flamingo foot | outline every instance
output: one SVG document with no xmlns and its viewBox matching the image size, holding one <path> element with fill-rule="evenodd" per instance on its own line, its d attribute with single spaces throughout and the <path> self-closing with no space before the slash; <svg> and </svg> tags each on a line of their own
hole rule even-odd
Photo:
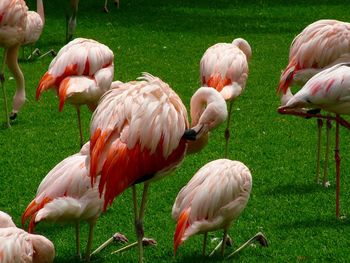
<svg viewBox="0 0 350 263">
<path fill-rule="evenodd" d="M 234 243 L 231 237 L 227 235 L 226 238 L 226 239 L 225 243 L 226 247 L 231 247 L 233 244 Z M 214 254 L 222 245 L 222 240 L 220 237 L 220 242 L 219 243 L 209 255 L 210 256 L 214 255 Z M 212 240 L 211 238 L 211 243 L 212 243 L 218 240 L 219 238 L 213 238 Z"/>
<path fill-rule="evenodd" d="M 261 246 L 264 247 L 268 247 L 268 242 L 266 238 L 263 234 L 264 233 L 258 232 L 257 234 L 246 242 L 240 247 L 228 256 L 227 258 L 229 258 L 236 254 L 240 251 L 242 250 L 251 244 L 255 241 L 258 241 Z"/>
<path fill-rule="evenodd" d="M 13 121 L 16 119 L 18 114 L 15 112 L 11 112 L 10 116 L 9 117 L 10 120 Z"/>
<path fill-rule="evenodd" d="M 330 186 L 330 182 L 328 181 L 326 181 L 322 183 L 323 187 L 328 188 Z"/>
<path fill-rule="evenodd" d="M 117 232 L 109 239 L 100 246 L 94 251 L 90 254 L 90 256 L 94 256 L 93 255 L 98 253 L 104 249 L 106 247 L 113 242 L 129 243 L 127 242 L 129 242 L 127 238 L 122 234 Z"/>
<path fill-rule="evenodd" d="M 109 13 L 109 11 L 107 7 L 105 5 L 104 7 L 104 11 L 105 13 Z"/>
<path fill-rule="evenodd" d="M 142 240 L 142 243 L 143 247 L 152 246 L 156 246 L 157 244 L 156 240 L 152 239 L 153 238 L 148 238 L 144 237 Z M 128 250 L 132 248 L 137 246 L 138 244 L 138 242 L 134 242 L 134 243 L 128 245 L 122 248 L 112 252 L 111 254 L 114 254 L 123 252 Z"/>
</svg>

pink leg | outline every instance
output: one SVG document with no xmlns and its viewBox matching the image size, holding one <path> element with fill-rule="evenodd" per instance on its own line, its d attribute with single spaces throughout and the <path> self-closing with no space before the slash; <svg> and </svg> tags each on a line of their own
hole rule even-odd
<svg viewBox="0 0 350 263">
<path fill-rule="evenodd" d="M 340 214 L 340 162 L 341 160 L 339 152 L 339 124 L 340 123 L 336 122 L 336 133 L 335 152 L 336 170 L 336 217 L 339 218 Z M 336 115 L 337 119 L 339 116 L 340 115 Z"/>
</svg>

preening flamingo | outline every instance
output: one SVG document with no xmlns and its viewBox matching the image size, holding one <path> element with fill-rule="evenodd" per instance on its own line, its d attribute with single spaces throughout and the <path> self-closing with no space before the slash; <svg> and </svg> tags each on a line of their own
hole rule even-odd
<svg viewBox="0 0 350 263">
<path fill-rule="evenodd" d="M 350 123 L 347 122 L 338 115 L 343 114 L 350 115 L 350 92 L 349 88 L 350 84 L 350 63 L 341 63 L 322 71 L 314 76 L 288 101 L 286 105 L 279 108 L 280 113 L 290 113 L 289 110 L 296 110 L 304 108 L 320 108 L 329 112 L 335 113 L 337 117 L 323 116 L 317 113 L 316 117 L 331 119 L 336 121 L 336 146 L 335 150 L 336 172 L 336 215 L 338 218 L 340 214 L 339 210 L 340 182 L 340 166 L 339 143 L 339 124 L 340 124 L 350 129 Z"/>
<path fill-rule="evenodd" d="M 91 111 L 95 109 L 100 98 L 111 86 L 114 75 L 114 56 L 112 51 L 106 46 L 92 39 L 77 38 L 61 48 L 57 55 L 50 64 L 48 70 L 40 80 L 36 93 L 36 99 L 38 100 L 42 92 L 51 88 L 56 89 L 59 97 L 59 111 L 62 111 L 65 101 L 75 106 L 77 111 L 81 147 L 83 144 L 83 135 L 81 126 L 80 111 L 80 106 L 86 104 Z"/>
<path fill-rule="evenodd" d="M 97 220 L 102 210 L 103 203 L 104 199 L 100 195 L 98 191 L 97 186 L 91 187 L 91 180 L 89 176 L 89 171 L 85 164 L 87 158 L 89 154 L 89 149 L 90 145 L 88 141 L 83 147 L 80 152 L 68 157 L 55 166 L 46 176 L 42 181 L 38 188 L 36 196 L 26 209 L 22 217 L 22 225 L 24 226 L 25 222 L 29 220 L 28 232 L 33 233 L 36 224 L 42 221 L 63 221 L 74 222 L 76 229 L 76 251 L 78 256 L 80 256 L 80 221 L 87 221 L 89 225 L 89 235 L 85 257 L 89 262 L 92 244 L 93 230 Z M 121 239 L 121 241 L 123 236 L 119 235 Z M 99 181 L 99 176 L 96 180 Z"/>
<path fill-rule="evenodd" d="M 139 263 L 143 260 L 142 240 L 144 235 L 143 226 L 143 221 L 148 189 L 150 182 L 160 179 L 176 168 L 181 162 L 186 152 L 187 144 L 186 138 L 197 139 L 205 135 L 225 120 L 227 116 L 226 104 L 223 98 L 216 90 L 203 87 L 194 94 L 191 101 L 191 116 L 196 125 L 190 130 L 186 130 L 188 126 L 187 111 L 178 95 L 162 80 L 145 72 L 140 80 L 122 84 L 116 89 L 112 89 L 105 93 L 93 115 L 91 122 L 90 135 L 90 174 L 94 185 L 96 176 L 100 174 L 99 191 L 104 194 L 104 209 L 113 202 L 114 198 L 131 186 L 132 190 L 135 216 L 135 227 L 138 241 L 139 253 Z M 144 182 L 144 187 L 140 210 L 138 214 L 136 195 L 136 184 Z"/>
<path fill-rule="evenodd" d="M 7 214 L 1 211 L 0 212 L 0 262 L 3 263 L 26 262 L 31 263 L 49 263 L 53 262 L 55 255 L 55 251 L 53 243 L 49 240 L 43 236 L 39 235 L 30 234 L 21 229 L 17 228 L 13 222 L 11 217 Z"/>
<path fill-rule="evenodd" d="M 7 127 L 10 127 L 9 115 L 7 105 L 7 98 L 4 83 L 5 82 L 4 71 L 5 63 L 7 64 L 16 81 L 16 92 L 13 101 L 13 108 L 11 116 L 15 113 L 17 113 L 25 101 L 25 83 L 23 74 L 18 64 L 18 51 L 24 40 L 27 21 L 27 13 L 28 9 L 24 0 L 0 0 L 0 46 L 4 48 L 3 59 L 0 70 L 0 80 L 2 88 L 4 100 L 5 116 Z"/>
<path fill-rule="evenodd" d="M 228 114 L 227 125 L 225 132 L 226 145 L 225 146 L 225 158 L 228 154 L 228 146 L 230 134 L 229 128 L 233 101 L 244 91 L 248 75 L 248 62 L 250 59 L 252 51 L 248 42 L 241 38 L 237 38 L 231 43 L 218 43 L 208 48 L 201 59 L 200 64 L 200 73 L 202 85 L 214 88 L 222 94 L 226 101 L 230 101 Z"/>
<path fill-rule="evenodd" d="M 202 233 L 204 234 L 203 251 L 203 256 L 205 252 L 208 232 L 220 229 L 224 229 L 223 239 L 221 243 L 222 250 L 221 251 L 224 256 L 224 252 L 228 230 L 231 225 L 240 215 L 246 206 L 249 199 L 252 186 L 252 177 L 249 168 L 239 161 L 234 161 L 226 159 L 219 159 L 208 163 L 198 170 L 186 186 L 183 187 L 176 198 L 172 211 L 172 218 L 177 221 L 176 230 L 174 236 L 174 251 L 175 255 L 180 244 L 193 235 Z M 261 243 L 267 245 L 267 241 L 265 240 L 263 235 L 259 234 L 255 238 L 260 238 Z"/>
<path fill-rule="evenodd" d="M 324 69 L 342 62 L 350 62 L 350 45 L 346 44 L 350 36 L 350 23 L 343 22 L 335 20 L 319 20 L 309 25 L 298 35 L 294 39 L 290 47 L 289 58 L 289 62 L 286 68 L 282 73 L 277 91 L 282 94 L 281 101 L 281 106 L 284 106 L 292 96 L 290 88 L 294 84 L 302 86 L 313 76 Z M 323 181 L 323 186 L 329 186 L 328 173 L 329 135 L 331 124 L 330 119 L 327 122 L 327 133 L 326 154 Z M 317 162 L 316 169 L 316 181 L 319 182 L 320 166 L 320 152 L 322 120 L 318 118 Z"/>
</svg>

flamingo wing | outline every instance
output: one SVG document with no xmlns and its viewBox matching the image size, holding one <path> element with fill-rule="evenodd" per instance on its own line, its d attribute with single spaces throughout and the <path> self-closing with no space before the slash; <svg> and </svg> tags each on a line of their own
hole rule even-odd
<svg viewBox="0 0 350 263">
<path fill-rule="evenodd" d="M 113 199 L 131 185 L 152 178 L 159 172 L 163 173 L 174 168 L 183 158 L 186 148 L 186 142 L 181 138 L 188 125 L 187 112 L 179 97 L 169 86 L 161 80 L 148 74 L 144 74 L 143 78 L 139 81 L 119 84 L 117 89 L 113 89 L 105 93 L 93 115 L 91 123 L 90 168 L 90 173 L 92 180 L 101 172 L 101 178 L 99 186 L 100 194 L 105 188 L 105 207 L 112 203 Z"/>
</svg>

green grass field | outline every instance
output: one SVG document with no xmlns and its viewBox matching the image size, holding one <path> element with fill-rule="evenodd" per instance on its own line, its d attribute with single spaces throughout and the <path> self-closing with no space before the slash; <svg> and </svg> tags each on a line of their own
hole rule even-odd
<svg viewBox="0 0 350 263">
<path fill-rule="evenodd" d="M 331 186 L 327 189 L 315 184 L 316 121 L 276 114 L 279 100 L 275 93 L 281 71 L 287 65 L 289 46 L 293 38 L 307 25 L 319 19 L 329 18 L 350 21 L 349 6 L 343 2 L 315 0 L 307 1 L 256 1 L 202 0 L 160 1 L 121 0 L 120 10 L 115 9 L 110 0 L 109 15 L 102 12 L 103 1 L 85 0 L 80 3 L 76 37 L 92 38 L 110 47 L 115 55 L 115 79 L 126 81 L 136 79 L 144 70 L 160 77 L 171 85 L 189 108 L 190 97 L 199 86 L 199 61 L 206 49 L 217 42 L 230 42 L 237 37 L 243 37 L 250 43 L 253 53 L 247 86 L 243 95 L 235 102 L 232 120 L 232 138 L 229 154 L 231 159 L 243 161 L 251 170 L 253 177 L 253 189 L 249 203 L 239 219 L 229 230 L 236 247 L 258 231 L 263 231 L 269 242 L 269 248 L 251 247 L 229 261 L 246 262 L 349 262 L 350 228 L 349 172 L 350 168 L 349 132 L 341 127 L 342 176 L 341 181 L 341 212 L 347 217 L 342 220 L 335 219 L 335 169 L 332 152 L 331 156 L 330 177 Z M 58 113 L 58 101 L 53 92 L 44 93 L 39 102 L 35 101 L 35 92 L 40 77 L 45 73 L 52 58 L 47 57 L 41 60 L 20 63 L 26 79 L 27 101 L 11 129 L 0 128 L 0 210 L 11 214 L 16 224 L 20 226 L 20 218 L 27 205 L 33 198 L 42 179 L 58 162 L 79 150 L 79 140 L 75 109 L 67 104 L 62 112 Z M 145 262 L 219 262 L 223 259 L 218 255 L 211 258 L 201 256 L 202 236 L 192 237 L 180 247 L 174 259 L 172 242 L 175 224 L 171 217 L 172 206 L 178 192 L 201 166 L 210 161 L 222 157 L 224 152 L 224 125 L 212 133 L 207 147 L 201 153 L 186 157 L 181 167 L 162 181 L 151 185 L 145 218 L 145 235 L 158 241 L 158 246 L 145 249 Z M 131 190 L 127 191 L 117 198 L 107 212 L 101 216 L 97 223 L 94 240 L 94 248 L 117 231 L 124 233 L 131 241 L 135 241 L 131 196 Z M 51 48 L 59 50 L 65 43 L 65 5 L 57 1 L 45 1 L 46 25 L 37 47 L 45 51 Z M 74 236 L 74 227 L 70 225 L 42 223 L 38 225 L 36 231 L 52 240 L 56 249 L 56 262 L 74 262 L 75 245 Z M 93 262 L 135 262 L 138 258 L 136 249 L 117 255 L 109 254 L 121 245 L 112 245 L 93 258 Z M 91 113 L 84 107 L 83 112 L 84 136 L 88 139 Z M 6 87 L 9 98 L 13 97 L 15 84 L 6 70 Z M 82 225 L 82 245 L 85 249 L 87 235 L 87 224 Z M 3 101 L 1 97 L 0 102 L 1 109 L 0 120 L 3 120 Z M 35 1 L 31 0 L 27 4 L 35 10 Z M 211 236 L 221 237 L 222 233 L 218 231 Z M 215 246 L 211 244 L 206 251 Z"/>
</svg>

